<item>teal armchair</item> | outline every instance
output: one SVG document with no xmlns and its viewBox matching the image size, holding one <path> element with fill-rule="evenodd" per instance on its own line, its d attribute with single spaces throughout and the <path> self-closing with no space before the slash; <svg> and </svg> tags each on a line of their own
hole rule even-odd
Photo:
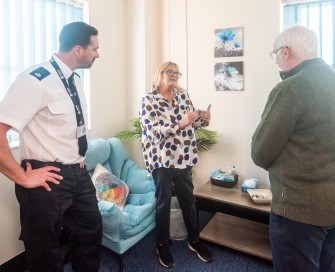
<svg viewBox="0 0 335 272">
<path fill-rule="evenodd" d="M 102 245 L 119 254 L 120 258 L 120 267 L 123 271 L 123 254 L 130 248 L 150 232 L 155 226 L 155 188 L 153 180 L 146 170 L 141 168 L 130 159 L 123 144 L 119 139 L 115 138 L 104 139 L 100 138 L 95 138 L 88 141 L 88 149 L 86 154 L 85 163 L 88 171 L 92 175 L 98 162 L 127 184 L 129 189 L 129 193 L 123 210 L 119 209 L 114 203 L 106 201 L 99 200 L 98 204 L 100 212 L 102 216 L 103 228 L 103 232 Z"/>
</svg>

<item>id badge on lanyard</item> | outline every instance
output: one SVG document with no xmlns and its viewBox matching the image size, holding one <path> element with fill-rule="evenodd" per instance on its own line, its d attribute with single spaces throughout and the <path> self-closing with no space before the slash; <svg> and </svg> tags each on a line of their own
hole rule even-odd
<svg viewBox="0 0 335 272">
<path fill-rule="evenodd" d="M 77 138 L 79 138 L 85 135 L 86 133 L 86 126 L 84 125 L 80 125 L 82 126 L 77 126 Z"/>
</svg>

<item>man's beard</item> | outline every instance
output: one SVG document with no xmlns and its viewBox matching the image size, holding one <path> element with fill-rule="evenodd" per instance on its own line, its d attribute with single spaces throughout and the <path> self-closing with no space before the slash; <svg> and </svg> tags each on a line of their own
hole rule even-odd
<svg viewBox="0 0 335 272">
<path fill-rule="evenodd" d="M 87 69 L 91 68 L 95 60 L 95 58 L 92 58 L 94 59 L 90 62 L 89 63 L 86 59 L 83 61 L 82 62 L 80 66 L 80 67 L 77 68 L 83 69 Z"/>
</svg>

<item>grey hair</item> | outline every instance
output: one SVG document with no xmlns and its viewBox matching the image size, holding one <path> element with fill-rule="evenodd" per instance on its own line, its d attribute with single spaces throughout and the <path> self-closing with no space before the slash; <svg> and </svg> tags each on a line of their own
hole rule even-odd
<svg viewBox="0 0 335 272">
<path fill-rule="evenodd" d="M 294 54 L 298 57 L 317 57 L 318 53 L 318 38 L 315 32 L 309 28 L 301 25 L 297 25 L 288 28 L 282 31 L 279 35 L 275 41 L 274 46 L 275 49 L 279 48 L 283 46 L 290 48 Z"/>
</svg>

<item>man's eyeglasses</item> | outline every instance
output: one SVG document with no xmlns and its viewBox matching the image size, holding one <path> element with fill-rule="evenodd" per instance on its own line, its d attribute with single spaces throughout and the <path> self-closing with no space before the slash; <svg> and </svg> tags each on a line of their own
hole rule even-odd
<svg viewBox="0 0 335 272">
<path fill-rule="evenodd" d="M 279 48 L 275 50 L 270 53 L 269 52 L 270 57 L 274 60 L 276 59 L 276 54 L 281 50 L 285 48 L 289 48 L 285 46 L 282 46 L 280 47 Z"/>
<path fill-rule="evenodd" d="M 164 70 L 161 72 L 166 72 L 166 74 L 170 77 L 174 76 L 178 78 L 180 78 L 182 74 L 181 73 L 176 71 L 177 72 L 175 72 L 171 70 Z"/>
</svg>

